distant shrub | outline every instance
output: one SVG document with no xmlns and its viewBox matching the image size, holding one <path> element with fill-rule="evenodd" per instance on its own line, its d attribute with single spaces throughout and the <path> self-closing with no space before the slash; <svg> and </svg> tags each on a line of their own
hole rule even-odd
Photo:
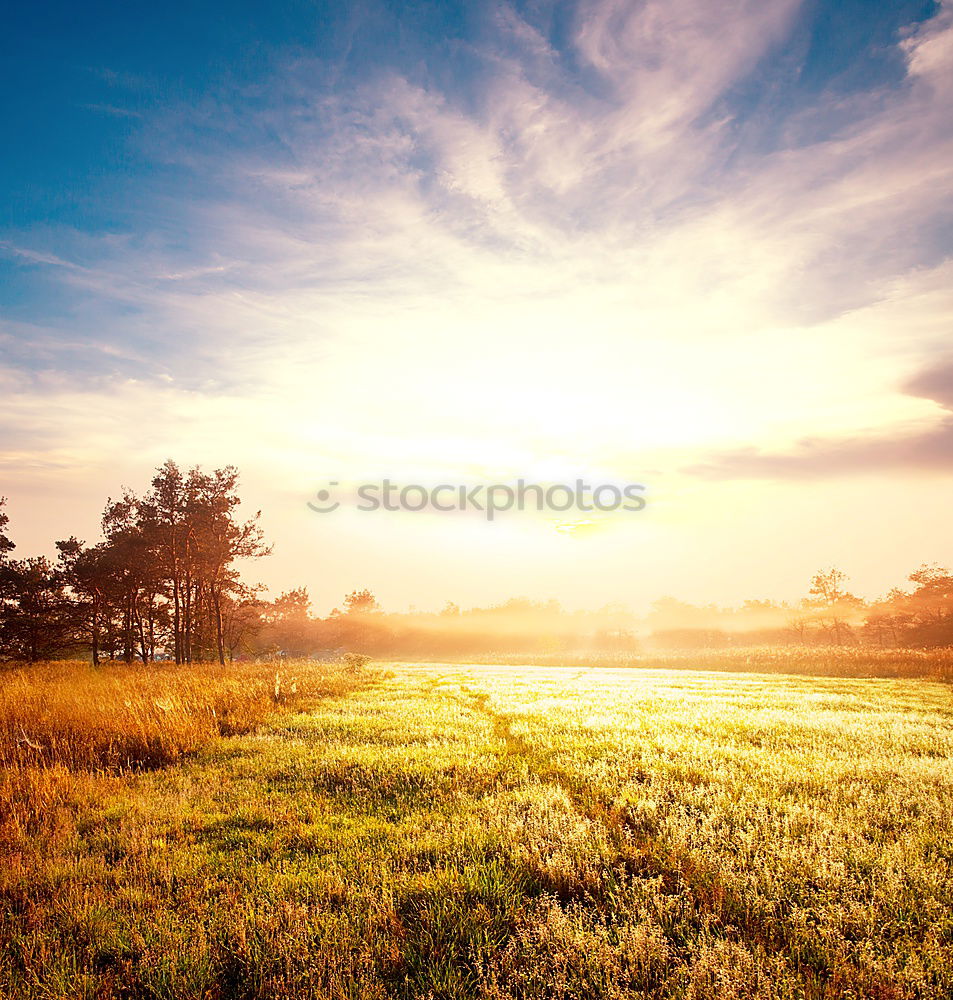
<svg viewBox="0 0 953 1000">
<path fill-rule="evenodd" d="M 342 662 L 350 673 L 359 673 L 373 658 L 368 655 L 351 652 L 345 652 L 342 657 Z"/>
</svg>

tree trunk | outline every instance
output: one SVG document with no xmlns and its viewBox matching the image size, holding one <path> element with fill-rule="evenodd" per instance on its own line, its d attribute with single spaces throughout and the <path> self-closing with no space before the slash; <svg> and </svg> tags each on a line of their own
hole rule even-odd
<svg viewBox="0 0 953 1000">
<path fill-rule="evenodd" d="M 216 633 L 218 656 L 220 664 L 224 666 L 225 662 L 223 627 L 220 592 L 216 589 L 214 597 L 214 602 L 216 629 Z"/>
<path fill-rule="evenodd" d="M 99 596 L 93 595 L 92 612 L 91 634 L 92 646 L 92 661 L 94 666 L 98 666 L 100 662 L 99 653 Z"/>
</svg>

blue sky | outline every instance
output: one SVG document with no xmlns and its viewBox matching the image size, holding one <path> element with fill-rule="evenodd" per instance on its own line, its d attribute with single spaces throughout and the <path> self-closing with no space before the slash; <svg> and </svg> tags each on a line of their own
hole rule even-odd
<svg viewBox="0 0 953 1000">
<path fill-rule="evenodd" d="M 149 209 L 149 198 L 209 196 L 208 178 L 188 169 L 162 141 L 171 127 L 190 126 L 177 138 L 183 148 L 209 138 L 222 148 L 288 157 L 280 133 L 261 124 L 265 111 L 347 92 L 390 71 L 448 96 L 478 114 L 498 53 L 513 46 L 497 29 L 498 5 L 477 3 L 321 4 L 299 2 L 273 4 L 62 4 L 18 5 L 9 12 L 2 43 L 0 115 L 5 134 L 0 176 L 4 192 L 2 223 L 12 231 L 58 224 L 90 233 L 158 233 L 160 239 L 170 239 Z M 772 46 L 712 104 L 720 115 L 731 115 L 737 142 L 769 152 L 785 142 L 785 124 L 817 102 L 904 84 L 905 66 L 897 41 L 903 30 L 936 14 L 937 4 L 920 0 L 885 4 L 842 2 L 805 4 L 792 19 L 782 43 Z M 569 26 L 578 7 L 571 4 L 521 4 L 511 8 L 551 44 L 564 88 L 613 101 L 601 78 L 577 58 Z M 285 87 L 289 64 L 313 60 L 306 93 Z M 25 312 L 44 307 L 23 288 L 13 288 Z M 231 120 L 207 121 L 221 105 L 233 111 Z"/>
<path fill-rule="evenodd" d="M 26 547 L 49 547 L 49 534 L 94 533 L 100 502 L 122 482 L 138 488 L 163 458 L 240 466 L 278 541 L 268 582 L 302 583 L 331 604 L 339 587 L 373 585 L 392 599 L 434 604 L 452 566 L 465 566 L 459 599 L 497 597 L 500 559 L 518 591 L 579 604 L 645 599 L 664 590 L 711 601 L 767 591 L 783 596 L 820 562 L 840 561 L 872 593 L 926 558 L 953 559 L 932 546 L 941 527 L 929 518 L 871 548 L 889 530 L 863 499 L 887 476 L 924 512 L 949 501 L 951 454 L 948 398 L 951 253 L 953 10 L 949 4 L 585 0 L 577 3 L 22 5 L 8 15 L 2 50 L 0 202 L 0 480 Z M 658 496 L 651 518 L 623 526 L 515 525 L 486 536 L 486 525 L 314 523 L 303 500 L 327 479 L 569 477 L 576 471 L 610 480 L 650 480 Z M 411 585 L 396 567 L 423 548 L 436 553 Z M 640 551 L 653 569 L 637 586 L 626 577 L 628 552 Z M 696 561 L 735 560 L 731 587 L 713 569 L 698 574 Z M 602 583 L 589 593 L 572 568 L 590 559 Z M 750 554 L 786 536 L 771 569 Z M 724 534 L 725 512 L 742 510 L 745 524 Z M 335 565 L 334 583 L 310 566 Z"/>
</svg>

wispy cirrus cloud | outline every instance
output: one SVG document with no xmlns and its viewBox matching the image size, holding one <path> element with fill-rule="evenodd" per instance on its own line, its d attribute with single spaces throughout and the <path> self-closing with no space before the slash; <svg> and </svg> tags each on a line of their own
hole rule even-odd
<svg viewBox="0 0 953 1000">
<path fill-rule="evenodd" d="M 470 82 L 449 91 L 399 68 L 370 69 L 362 83 L 341 93 L 326 87 L 323 67 L 305 55 L 288 60 L 268 80 L 223 93 L 196 109 L 173 108 L 142 139 L 158 160 L 181 164 L 198 179 L 191 194 L 153 184 L 150 213 L 163 219 L 162 227 L 103 237 L 51 230 L 14 251 L 37 266 L 50 265 L 100 339 L 116 337 L 160 377 L 213 379 L 226 390 L 260 369 L 265 344 L 295 352 L 325 344 L 316 361 L 323 363 L 356 336 L 384 313 L 397 328 L 422 311 L 451 312 L 473 302 L 492 328 L 494 310 L 528 318 L 538 304 L 563 301 L 571 312 L 587 313 L 605 353 L 620 350 L 636 384 L 661 336 L 710 359 L 753 350 L 750 336 L 801 322 L 812 324 L 882 297 L 899 272 L 936 261 L 937 203 L 951 190 L 951 131 L 944 109 L 948 8 L 898 42 L 910 67 L 906 81 L 824 140 L 766 150 L 736 145 L 731 124 L 745 113 L 725 102 L 733 87 L 772 55 L 800 12 L 796 3 L 731 6 L 589 3 L 576 8 L 562 49 L 512 7 L 496 7 L 472 48 Z M 506 328 L 506 341 L 524 340 L 532 355 L 539 336 L 530 328 Z M 822 94 L 813 107 L 791 109 L 791 118 L 834 114 Z"/>
<path fill-rule="evenodd" d="M 723 3 L 588 0 L 575 4 L 472 4 L 466 25 L 429 44 L 369 48 L 356 12 L 334 57 L 298 46 L 272 51 L 264 73 L 222 79 L 200 99 L 136 109 L 134 150 L 143 168 L 116 181 L 113 217 L 97 226 L 33 225 L 4 232 L 6 261 L 31 281 L 33 301 L 8 313 L 0 342 L 7 380 L 0 420 L 60 465 L 137 447 L 125 407 L 144 406 L 158 427 L 176 428 L 196 461 L 222 452 L 271 481 L 292 478 L 316 452 L 356 469 L 391 465 L 456 474 L 493 464 L 532 474 L 532 467 L 651 468 L 673 485 L 743 477 L 792 481 L 880 469 L 932 475 L 949 472 L 949 419 L 909 381 L 948 345 L 953 171 L 953 4 L 943 2 L 929 18 L 894 31 L 889 46 L 899 71 L 853 91 L 800 87 L 792 40 L 808 35 L 813 8 L 793 0 Z M 384 6 L 373 10 L 375 37 L 407 38 L 415 25 Z M 137 454 L 161 459 L 166 436 L 157 432 Z"/>
</svg>

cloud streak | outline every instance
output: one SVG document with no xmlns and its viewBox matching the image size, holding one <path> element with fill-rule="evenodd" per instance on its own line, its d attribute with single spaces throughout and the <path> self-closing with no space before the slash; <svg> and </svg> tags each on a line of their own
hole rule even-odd
<svg viewBox="0 0 953 1000">
<path fill-rule="evenodd" d="M 948 413 L 928 429 L 899 427 L 886 434 L 874 432 L 863 436 L 834 439 L 807 439 L 799 442 L 795 450 L 784 454 L 763 452 L 753 448 L 728 452 L 686 470 L 691 474 L 713 479 L 815 479 L 834 476 L 905 471 L 953 474 L 953 361 L 947 360 L 919 373 L 904 384 L 903 391 L 910 396 L 932 400 Z"/>
</svg>

